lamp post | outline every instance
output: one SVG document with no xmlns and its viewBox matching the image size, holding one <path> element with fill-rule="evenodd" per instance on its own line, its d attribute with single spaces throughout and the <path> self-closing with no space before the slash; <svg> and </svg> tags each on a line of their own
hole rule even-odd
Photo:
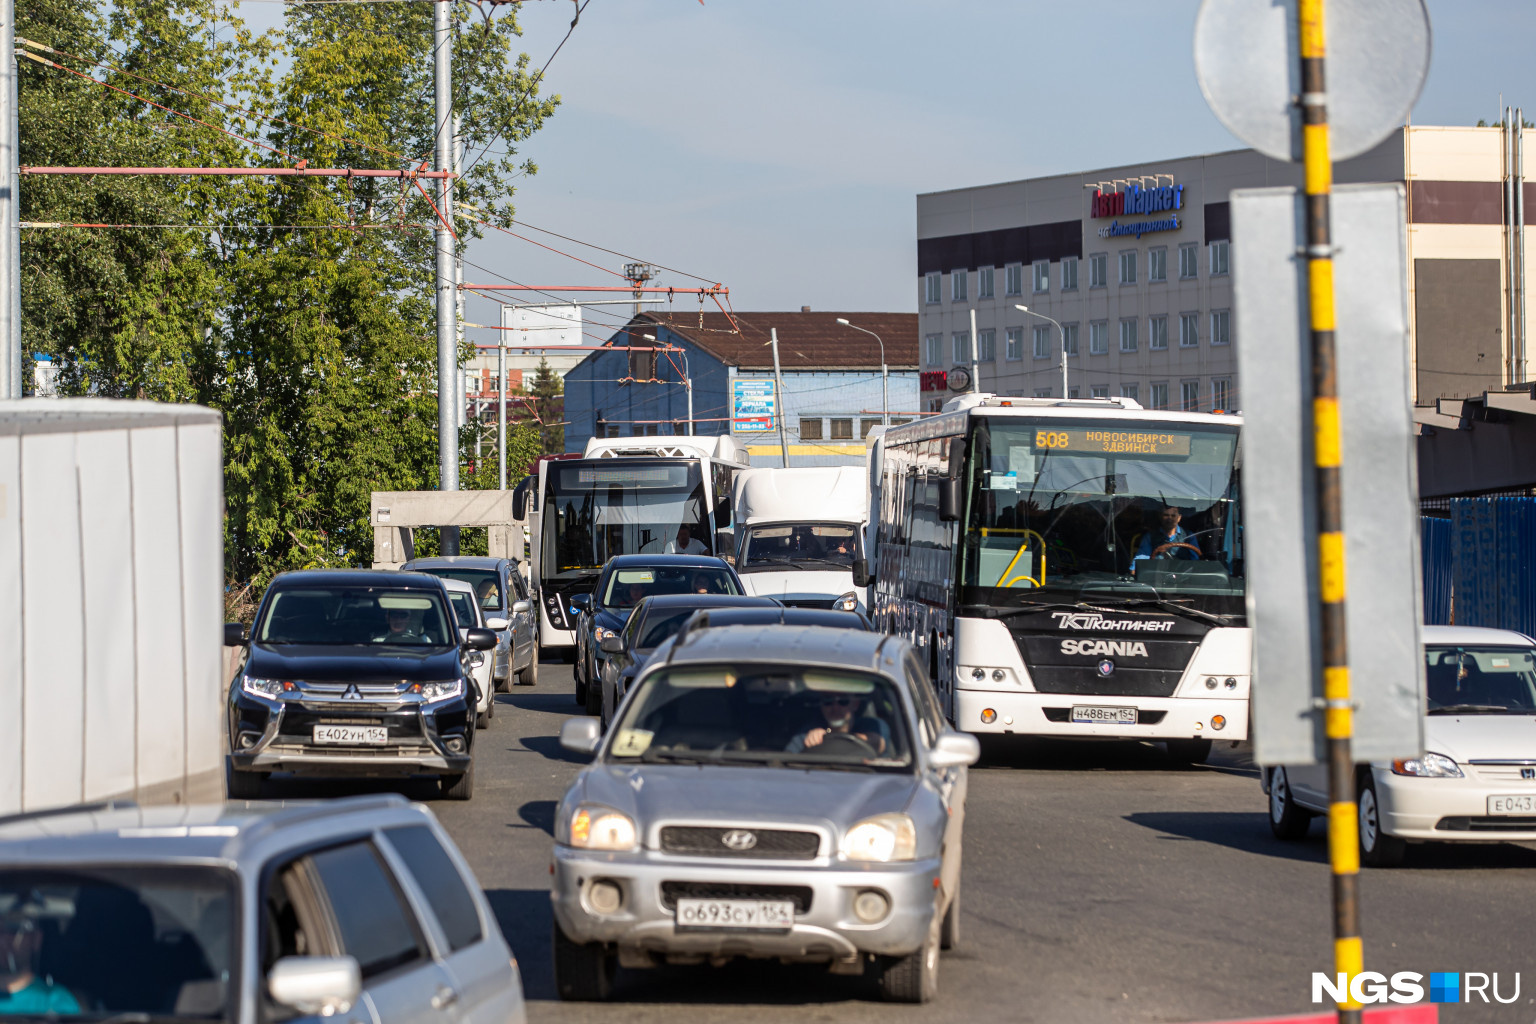
<svg viewBox="0 0 1536 1024">
<path fill-rule="evenodd" d="M 883 409 L 882 422 L 884 426 L 890 426 L 888 386 L 888 368 L 885 357 L 883 342 L 875 332 L 852 324 L 846 318 L 836 318 L 838 323 L 874 337 L 880 346 L 882 373 L 882 405 Z"/>
<path fill-rule="evenodd" d="M 683 348 L 678 348 L 682 353 L 684 364 L 683 369 L 684 381 L 687 394 L 688 435 L 692 437 L 695 433 L 693 398 L 693 388 L 687 350 Z M 655 343 L 657 339 L 655 335 L 647 333 L 642 335 L 642 337 Z"/>
<path fill-rule="evenodd" d="M 1064 330 L 1059 322 L 1049 316 L 1032 310 L 1021 304 L 1015 304 L 1016 309 L 1025 313 L 1048 321 L 1057 327 L 1061 345 L 1061 366 L 1063 389 L 1063 399 L 1068 398 L 1068 376 L 1067 353 L 1065 346 Z"/>
</svg>

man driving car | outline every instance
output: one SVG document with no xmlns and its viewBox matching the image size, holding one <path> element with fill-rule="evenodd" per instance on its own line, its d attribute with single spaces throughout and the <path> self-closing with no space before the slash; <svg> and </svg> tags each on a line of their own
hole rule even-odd
<svg viewBox="0 0 1536 1024">
<path fill-rule="evenodd" d="M 793 737 L 785 749 L 789 752 L 815 751 L 828 743 L 830 737 L 839 734 L 852 736 L 867 746 L 876 754 L 883 753 L 888 745 L 886 726 L 876 718 L 857 715 L 862 699 L 856 694 L 833 692 L 820 694 L 818 703 L 822 723 L 812 726 Z"/>
</svg>

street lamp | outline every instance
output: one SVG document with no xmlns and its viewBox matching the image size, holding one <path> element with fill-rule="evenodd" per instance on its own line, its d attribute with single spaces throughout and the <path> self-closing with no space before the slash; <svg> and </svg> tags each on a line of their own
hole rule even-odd
<svg viewBox="0 0 1536 1024">
<path fill-rule="evenodd" d="M 692 437 L 695 433 L 693 397 L 693 386 L 689 367 L 688 354 L 686 348 L 679 348 L 682 354 L 684 362 L 683 370 L 685 387 L 687 392 L 688 435 Z M 655 335 L 647 333 L 641 336 L 654 343 L 658 340 Z"/>
<path fill-rule="evenodd" d="M 1049 321 L 1057 327 L 1061 345 L 1061 366 L 1063 389 L 1063 399 L 1068 398 L 1068 376 L 1067 353 L 1065 346 L 1064 330 L 1059 322 L 1049 316 L 1032 310 L 1022 304 L 1015 304 L 1016 309 L 1027 314 Z"/>
<path fill-rule="evenodd" d="M 874 337 L 880 346 L 882 367 L 883 425 L 888 427 L 890 423 L 888 386 L 888 367 L 886 363 L 883 342 L 875 332 L 852 324 L 845 318 L 837 318 L 837 323 L 851 328 Z"/>
</svg>

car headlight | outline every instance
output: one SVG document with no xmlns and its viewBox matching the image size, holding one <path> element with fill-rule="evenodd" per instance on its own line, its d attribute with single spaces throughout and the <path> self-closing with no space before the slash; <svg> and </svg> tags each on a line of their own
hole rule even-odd
<svg viewBox="0 0 1536 1024">
<path fill-rule="evenodd" d="M 848 612 L 857 610 L 858 604 L 858 597 L 856 593 L 851 591 L 841 596 L 834 601 L 832 607 L 836 610 Z"/>
<path fill-rule="evenodd" d="M 418 691 L 424 700 L 429 702 L 447 699 L 461 695 L 464 691 L 463 679 L 451 679 L 453 680 L 435 681 L 418 684 Z"/>
<path fill-rule="evenodd" d="M 617 635 L 617 631 L 600 626 L 594 627 L 594 638 L 598 643 L 604 639 Z"/>
<path fill-rule="evenodd" d="M 635 849 L 637 845 L 637 833 L 634 820 L 619 812 L 602 806 L 583 806 L 578 808 L 571 818 L 567 837 L 571 846 L 590 850 L 627 851 Z"/>
<path fill-rule="evenodd" d="M 294 682 L 283 680 L 260 679 L 247 676 L 242 678 L 242 688 L 245 692 L 270 699 L 277 699 L 287 692 L 292 692 L 295 688 Z"/>
<path fill-rule="evenodd" d="M 1442 754 L 1430 752 L 1419 758 L 1393 760 L 1392 769 L 1394 774 L 1408 776 L 1438 778 L 1463 778 L 1463 773 L 1452 758 Z"/>
<path fill-rule="evenodd" d="M 911 860 L 916 856 L 916 835 L 912 819 L 904 813 L 889 813 L 875 816 L 861 821 L 848 830 L 842 841 L 842 854 L 847 860 L 883 862 Z"/>
</svg>

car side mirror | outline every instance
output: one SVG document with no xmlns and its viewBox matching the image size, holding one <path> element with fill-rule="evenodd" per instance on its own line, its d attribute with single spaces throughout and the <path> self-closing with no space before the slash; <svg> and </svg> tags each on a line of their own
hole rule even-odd
<svg viewBox="0 0 1536 1024">
<path fill-rule="evenodd" d="M 590 609 L 593 597 L 589 594 L 578 594 L 569 598 L 569 606 L 573 612 L 578 614 L 586 611 Z"/>
<path fill-rule="evenodd" d="M 857 587 L 867 587 L 874 580 L 868 569 L 868 562 L 866 558 L 854 558 L 852 565 L 853 584 Z"/>
<path fill-rule="evenodd" d="M 974 735 L 953 730 L 945 730 L 937 739 L 930 751 L 928 759 L 931 765 L 936 768 L 950 768 L 968 766 L 980 759 L 980 743 Z"/>
<path fill-rule="evenodd" d="M 531 611 L 531 602 L 526 600 L 519 600 L 514 602 L 511 609 L 513 614 L 518 615 L 525 614 Z"/>
<path fill-rule="evenodd" d="M 509 626 L 509 619 L 498 617 L 488 617 L 485 621 L 485 627 L 492 630 L 498 631 L 507 629 Z"/>
<path fill-rule="evenodd" d="M 621 638 L 617 636 L 609 636 L 603 638 L 600 642 L 600 648 L 604 653 L 611 654 L 621 654 L 625 649 L 624 644 Z"/>
<path fill-rule="evenodd" d="M 237 647 L 244 646 L 247 642 L 247 627 L 242 623 L 235 622 L 224 624 L 224 633 L 223 646 L 230 647 Z"/>
<path fill-rule="evenodd" d="M 598 718 L 582 716 L 567 719 L 562 726 L 559 737 L 561 747 L 573 753 L 588 755 L 595 753 L 601 741 L 601 727 Z"/>
<path fill-rule="evenodd" d="M 331 1016 L 348 1012 L 361 996 L 361 979 L 359 963 L 354 957 L 289 956 L 279 959 L 272 967 L 267 978 L 268 993 L 274 1002 L 308 1016 Z"/>
<path fill-rule="evenodd" d="M 491 628 L 475 627 L 466 630 L 463 646 L 469 649 L 483 651 L 493 649 L 497 644 L 498 640 L 495 633 Z"/>
</svg>

